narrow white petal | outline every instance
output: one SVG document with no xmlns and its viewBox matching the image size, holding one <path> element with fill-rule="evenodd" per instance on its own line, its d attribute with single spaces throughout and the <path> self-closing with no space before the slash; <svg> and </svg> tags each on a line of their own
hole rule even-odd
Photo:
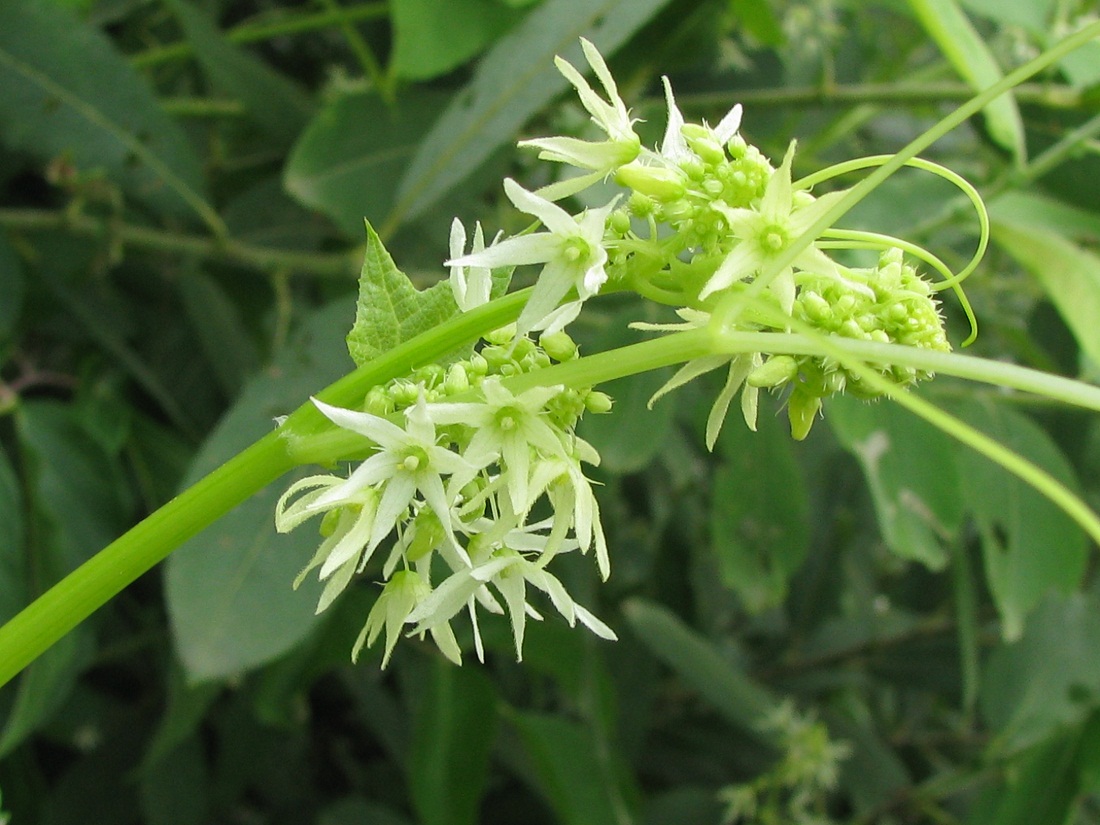
<svg viewBox="0 0 1100 825">
<path fill-rule="evenodd" d="M 390 479 L 386 486 L 379 504 L 374 523 L 368 549 L 373 550 L 390 532 L 404 513 L 414 496 L 416 489 L 415 483 L 410 475 L 405 472 L 400 472 Z"/>
<path fill-rule="evenodd" d="M 754 245 L 746 242 L 742 242 L 730 252 L 711 278 L 700 292 L 699 298 L 704 299 L 710 295 L 728 287 L 736 281 L 742 280 L 755 272 L 760 267 L 762 260 Z"/>
<path fill-rule="evenodd" d="M 577 224 L 571 215 L 555 204 L 527 190 L 510 178 L 505 178 L 504 183 L 504 188 L 507 195 L 516 207 L 522 211 L 538 218 L 555 236 L 569 236 L 577 233 Z"/>
<path fill-rule="evenodd" d="M 662 76 L 668 112 L 666 128 L 660 149 L 660 155 L 667 159 L 677 163 L 692 159 L 693 154 L 688 147 L 681 130 L 685 123 L 683 116 L 675 101 L 670 82 L 667 76 Z"/>
<path fill-rule="evenodd" d="M 766 186 L 765 191 L 760 203 L 759 212 L 765 219 L 779 223 L 787 221 L 792 211 L 792 202 L 791 169 L 797 141 L 792 140 L 782 163 L 780 167 L 774 171 Z"/>
<path fill-rule="evenodd" d="M 508 238 L 487 248 L 480 252 L 474 253 L 446 262 L 447 266 L 465 266 L 492 269 L 514 266 L 542 263 L 552 260 L 560 254 L 561 240 L 557 235 L 547 232 L 542 232 Z"/>
<path fill-rule="evenodd" d="M 741 104 L 736 104 L 731 109 L 722 119 L 714 129 L 715 134 L 723 144 L 727 143 L 737 132 L 740 126 L 742 119 L 742 108 Z"/>
<path fill-rule="evenodd" d="M 732 359 L 725 384 L 711 408 L 706 425 L 706 445 L 708 450 L 712 451 L 722 427 L 731 402 L 747 376 L 753 368 L 750 358 L 743 356 Z"/>
<path fill-rule="evenodd" d="M 581 605 L 577 604 L 575 608 L 577 619 L 599 637 L 613 641 L 617 641 L 618 637 L 611 628 Z"/>
<path fill-rule="evenodd" d="M 392 449 L 407 442 L 405 431 L 388 420 L 368 413 L 349 410 L 329 405 L 315 398 L 310 398 L 315 406 L 330 420 L 342 428 L 364 435 L 384 447 Z"/>
</svg>

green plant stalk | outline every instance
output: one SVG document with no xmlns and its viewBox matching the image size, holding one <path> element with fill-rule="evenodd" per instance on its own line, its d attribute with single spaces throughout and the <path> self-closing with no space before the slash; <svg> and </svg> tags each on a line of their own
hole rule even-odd
<svg viewBox="0 0 1100 825">
<path fill-rule="evenodd" d="M 296 15 L 286 20 L 267 24 L 244 24 L 230 29 L 225 33 L 228 40 L 237 44 L 246 44 L 293 34 L 337 26 L 345 21 L 352 22 L 383 17 L 388 13 L 388 5 L 384 2 L 368 2 L 339 9 L 337 13 L 330 10 L 306 15 Z M 139 69 L 189 57 L 195 52 L 190 42 L 180 42 L 148 49 L 130 57 L 131 64 Z"/>
<path fill-rule="evenodd" d="M 149 516 L 44 593 L 0 628 L 0 685 L 5 684 L 99 607 L 163 559 L 175 548 L 294 466 L 281 440 L 272 432 L 242 452 Z"/>
<path fill-rule="evenodd" d="M 7 683 L 48 648 L 142 574 L 167 557 L 174 549 L 301 462 L 293 447 L 299 438 L 333 427 L 311 403 L 305 403 L 289 416 L 278 430 L 268 434 L 164 505 L 52 587 L 0 628 L 0 687 Z M 422 364 L 429 363 L 517 317 L 531 291 L 523 290 L 506 296 L 472 312 L 464 314 L 397 347 L 332 384 L 317 395 L 328 403 L 353 407 L 372 386 L 404 374 Z"/>
</svg>

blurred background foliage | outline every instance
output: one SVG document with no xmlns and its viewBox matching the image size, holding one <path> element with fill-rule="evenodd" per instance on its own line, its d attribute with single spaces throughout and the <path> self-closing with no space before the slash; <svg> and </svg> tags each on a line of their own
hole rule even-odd
<svg viewBox="0 0 1100 825">
<path fill-rule="evenodd" d="M 584 563 L 558 574 L 621 635 L 609 645 L 551 619 L 530 628 L 525 662 L 516 664 L 505 623 L 485 621 L 489 662 L 456 670 L 419 642 L 402 643 L 385 673 L 375 650 L 354 668 L 347 654 L 377 592 L 370 573 L 321 619 L 312 615 L 317 593 L 289 586 L 312 548 L 308 531 L 276 537 L 271 515 L 277 489 L 260 494 L 135 584 L 0 692 L 0 787 L 13 823 L 199 823 L 687 825 L 722 823 L 1100 823 L 1100 594 L 1086 538 L 1063 514 L 1028 488 L 897 407 L 833 402 L 807 442 L 792 445 L 770 402 L 755 436 L 731 420 L 712 455 L 702 448 L 702 425 L 716 387 L 698 381 L 648 412 L 644 402 L 666 376 L 648 375 L 614 383 L 615 412 L 584 423 L 606 461 L 597 473 L 615 572 L 605 586 Z M 3 619 L 352 365 L 344 349 L 367 217 L 417 285 L 441 279 L 451 217 L 516 232 L 523 222 L 500 195 L 504 173 L 538 186 L 554 171 L 513 148 L 516 139 L 590 128 L 551 62 L 556 53 L 578 62 L 581 34 L 601 47 L 652 143 L 664 127 L 659 75 L 669 74 L 687 115 L 716 121 L 735 101 L 745 103 L 744 135 L 776 160 L 797 137 L 796 175 L 857 155 L 892 152 L 981 87 L 1096 16 L 1085 0 L 312 0 L 3 0 L 0 15 L 0 615 Z M 1100 360 L 1100 43 L 1093 42 L 934 146 L 928 155 L 967 176 L 989 199 L 996 243 L 968 287 L 983 327 L 972 352 L 1095 381 Z M 1094 416 L 943 378 L 920 392 L 1024 454 L 1100 505 L 1100 428 Z M 966 204 L 937 178 L 905 170 L 845 220 L 919 241 L 951 263 L 971 254 L 977 225 Z M 574 331 L 586 353 L 627 342 L 626 321 L 658 318 L 642 304 L 619 297 L 594 302 Z M 945 307 L 955 343 L 966 336 L 965 318 L 950 300 Z"/>
</svg>

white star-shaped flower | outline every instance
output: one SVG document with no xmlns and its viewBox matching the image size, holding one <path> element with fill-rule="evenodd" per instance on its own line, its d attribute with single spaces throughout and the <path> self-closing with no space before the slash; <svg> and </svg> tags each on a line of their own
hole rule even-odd
<svg viewBox="0 0 1100 825">
<path fill-rule="evenodd" d="M 452 476 L 452 488 L 459 489 L 476 475 L 478 470 L 453 451 L 437 444 L 435 425 L 430 416 L 429 408 L 422 395 L 417 403 L 405 411 L 406 425 L 404 429 L 385 419 L 371 414 L 334 407 L 314 399 L 314 403 L 323 414 L 339 426 L 367 437 L 379 446 L 379 450 L 355 469 L 346 481 L 333 487 L 317 498 L 314 507 L 344 499 L 363 488 L 383 488 L 367 546 L 367 553 L 372 552 L 401 519 L 418 492 L 440 520 L 452 545 L 458 547 L 451 526 L 451 506 L 454 499 L 446 493 L 442 476 Z"/>
<path fill-rule="evenodd" d="M 576 289 L 580 302 L 595 295 L 608 278 L 604 267 L 608 258 L 603 242 L 607 219 L 615 204 L 615 200 L 600 209 L 587 210 L 575 217 L 550 201 L 525 189 L 512 179 L 504 179 L 505 193 L 518 209 L 539 219 L 548 231 L 508 238 L 481 251 L 446 261 L 448 267 L 482 267 L 490 270 L 500 267 L 540 263 L 545 265 L 528 302 L 517 321 L 519 336 L 540 327 L 555 310 L 571 289 Z"/>
<path fill-rule="evenodd" d="M 659 152 L 660 157 L 673 163 L 678 164 L 695 158 L 682 133 L 685 121 L 675 101 L 670 82 L 666 75 L 661 78 L 664 86 L 668 112 L 666 128 Z M 726 144 L 738 131 L 742 118 L 742 105 L 736 103 L 713 130 L 714 136 L 720 144 Z"/>
<path fill-rule="evenodd" d="M 713 206 L 727 219 L 729 235 L 739 241 L 725 258 L 699 294 L 702 299 L 760 271 L 799 237 L 845 193 L 840 191 L 827 194 L 808 203 L 795 196 L 790 178 L 795 146 L 793 141 L 781 165 L 772 175 L 757 209 L 732 208 L 717 202 Z M 788 314 L 792 311 L 796 293 L 794 269 L 809 270 L 820 274 L 840 277 L 833 261 L 812 244 L 802 251 L 790 265 L 781 270 L 769 286 L 776 295 L 784 312 Z"/>
<path fill-rule="evenodd" d="M 540 149 L 539 159 L 569 164 L 578 168 L 592 170 L 589 174 L 564 180 L 543 188 L 539 193 L 553 202 L 581 191 L 637 157 L 641 147 L 640 140 L 633 130 L 633 120 L 618 93 L 617 86 L 600 53 L 591 42 L 581 37 L 581 45 L 587 60 L 607 95 L 607 101 L 603 100 L 572 65 L 560 57 L 554 58 L 557 68 L 575 88 L 582 104 L 589 113 L 593 121 L 610 138 L 605 141 L 586 141 L 570 137 L 551 137 L 519 141 L 519 146 Z"/>
<path fill-rule="evenodd" d="M 462 424 L 473 428 L 474 434 L 463 455 L 474 466 L 486 466 L 499 455 L 503 463 L 502 471 L 514 512 L 522 514 L 530 508 L 529 485 L 533 449 L 543 456 L 564 454 L 563 438 L 548 422 L 544 414 L 546 404 L 563 390 L 561 386 L 536 387 L 516 395 L 503 386 L 498 377 L 488 377 L 479 385 L 485 399 L 483 403 L 438 403 L 432 405 L 432 417 L 438 424 Z"/>
<path fill-rule="evenodd" d="M 491 293 L 492 283 L 491 269 L 484 267 L 451 265 L 450 285 L 457 304 L 462 311 L 466 312 L 489 302 Z M 466 231 L 461 221 L 456 217 L 452 223 L 449 246 L 451 259 L 461 259 L 466 253 Z M 475 255 L 485 250 L 483 231 L 479 221 L 475 226 L 470 254 Z"/>
</svg>

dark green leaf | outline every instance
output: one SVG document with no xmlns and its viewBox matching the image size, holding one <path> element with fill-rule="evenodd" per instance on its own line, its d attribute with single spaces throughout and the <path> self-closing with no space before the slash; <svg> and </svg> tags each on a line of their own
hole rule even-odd
<svg viewBox="0 0 1100 825">
<path fill-rule="evenodd" d="M 360 238 L 364 219 L 381 226 L 392 210 L 398 183 L 421 139 L 450 96 L 428 89 L 417 89 L 402 95 L 394 105 L 387 104 L 375 92 L 356 92 L 334 96 L 315 117 L 294 147 L 283 175 L 286 190 L 301 202 L 326 214 L 350 237 Z"/>
<path fill-rule="evenodd" d="M 8 755 L 36 730 L 47 723 L 64 704 L 75 684 L 78 675 L 87 664 L 92 652 L 89 635 L 86 628 L 78 628 L 63 637 L 29 666 L 19 677 L 11 705 L 7 710 L 0 731 L 0 757 Z"/>
<path fill-rule="evenodd" d="M 420 292 L 396 266 L 371 225 L 367 223 L 368 240 L 360 282 L 355 322 L 347 337 L 348 350 L 356 364 L 360 366 L 404 342 L 450 318 L 459 311 L 449 284 L 445 279 Z"/>
<path fill-rule="evenodd" d="M 904 558 L 919 561 L 933 569 L 941 569 L 947 562 L 945 543 L 960 529 L 963 513 L 955 457 L 959 449 L 955 442 L 936 428 L 896 405 L 887 403 L 869 404 L 839 397 L 829 402 L 827 419 L 841 442 L 858 459 L 864 470 L 884 538 L 890 549 Z"/>
<path fill-rule="evenodd" d="M 373 803 L 361 798 L 351 797 L 334 804 L 324 810 L 317 821 L 317 825 L 411 825 L 408 820 L 389 809 Z"/>
<path fill-rule="evenodd" d="M 1079 783 L 1077 759 L 1083 732 L 1079 729 L 1055 737 L 1030 749 L 1014 760 L 1010 774 L 1005 780 L 983 794 L 975 804 L 973 814 L 967 821 L 967 825 L 1034 825 L 1039 822 L 1054 825 L 1069 825 L 1075 820 L 1069 816 L 1076 807 Z"/>
<path fill-rule="evenodd" d="M 0 237 L 0 347 L 10 338 L 21 313 L 26 287 L 21 264 L 15 252 L 7 241 Z"/>
<path fill-rule="evenodd" d="M 196 332 L 199 343 L 225 396 L 231 398 L 236 396 L 244 382 L 258 367 L 259 358 L 256 346 L 242 322 L 236 308 L 218 282 L 201 270 L 193 269 L 179 279 L 179 290 L 186 312 Z"/>
<path fill-rule="evenodd" d="M 758 41 L 769 46 L 780 46 L 785 40 L 780 23 L 771 7 L 766 0 L 732 0 L 731 4 L 735 15 L 742 27 Z"/>
<path fill-rule="evenodd" d="M 473 667 L 457 668 L 438 657 L 429 666 L 426 684 L 421 685 L 414 709 L 414 731 L 408 769 L 413 804 L 423 825 L 475 825 L 480 821 L 479 810 L 488 777 L 489 757 L 496 736 L 497 716 L 497 698 L 493 684 L 485 674 Z"/>
<path fill-rule="evenodd" d="M 624 613 L 633 631 L 655 656 L 671 668 L 730 722 L 747 731 L 758 732 L 758 727 L 775 702 L 765 689 L 754 682 L 712 643 L 695 632 L 666 608 L 636 598 L 625 603 Z"/>
<path fill-rule="evenodd" d="M 1032 218 L 1024 221 L 994 224 L 994 240 L 1011 255 L 1036 278 L 1075 336 L 1082 351 L 1095 363 L 1100 363 L 1100 329 L 1097 324 L 1100 313 L 1100 257 L 1066 239 L 1062 233 L 1038 228 Z"/>
<path fill-rule="evenodd" d="M 444 73 L 458 66 L 475 55 L 522 17 L 522 13 L 495 0 L 449 0 L 446 14 L 441 14 L 436 0 L 394 0 L 391 7 L 394 32 L 394 50 L 391 60 L 391 69 L 397 76 L 411 80 L 424 80 Z"/>
<path fill-rule="evenodd" d="M 280 147 L 289 145 L 306 124 L 311 108 L 309 99 L 305 92 L 285 74 L 280 74 L 226 39 L 212 20 L 186 0 L 169 0 L 169 5 L 178 18 L 200 62 L 215 86 L 242 102 L 250 115 Z"/>
<path fill-rule="evenodd" d="M 419 215 L 479 166 L 499 146 L 514 139 L 519 129 L 568 84 L 551 66 L 556 53 L 583 69 L 584 64 L 578 38 L 585 35 L 608 57 L 669 0 L 546 0 L 487 53 L 470 83 L 451 103 L 422 142 L 400 186 L 395 210 L 397 223 Z"/>
<path fill-rule="evenodd" d="M 206 199 L 200 162 L 181 130 L 163 113 L 149 88 L 103 36 L 57 4 L 32 0 L 6 0 L 0 7 L 0 128 L 8 145 L 30 154 L 44 164 L 57 157 L 69 158 L 81 175 L 104 173 L 132 197 L 178 218 L 198 214 L 210 225 L 220 224 Z"/>
<path fill-rule="evenodd" d="M 27 561 L 24 544 L 24 506 L 19 480 L 4 450 L 0 445 L 0 622 L 6 622 L 27 604 L 29 597 L 27 575 Z"/>
<path fill-rule="evenodd" d="M 908 0 L 911 6 L 929 34 L 961 77 L 965 79 L 976 92 L 1002 80 L 1002 73 L 990 49 L 954 0 Z M 984 113 L 989 134 L 994 141 L 1013 154 L 1018 164 L 1026 161 L 1026 150 L 1022 120 L 1013 95 L 1009 93 L 997 98 L 985 107 Z"/>
<path fill-rule="evenodd" d="M 990 747 L 997 754 L 1015 753 L 1080 722 L 1100 704 L 1100 604 L 1095 596 L 1075 594 L 1065 598 L 1049 597 L 1029 620 L 1021 638 L 1016 642 L 998 647 L 989 658 L 980 696 L 980 709 L 996 735 Z"/>
<path fill-rule="evenodd" d="M 723 582 L 740 596 L 749 611 L 758 612 L 781 603 L 786 593 L 788 581 L 804 559 L 809 545 L 808 504 L 801 469 L 795 460 L 791 439 L 774 418 L 761 419 L 758 432 L 753 433 L 735 421 L 724 427 L 718 442 L 719 451 L 724 460 L 714 480 L 711 496 L 711 537 Z"/>
<path fill-rule="evenodd" d="M 509 713 L 509 720 L 517 729 L 525 749 L 533 764 L 534 772 L 540 790 L 553 809 L 561 825 L 603 825 L 620 821 L 625 814 L 622 798 L 616 787 L 615 773 L 607 755 L 599 754 L 594 747 L 590 730 L 584 726 L 551 715 L 526 712 Z"/>
<path fill-rule="evenodd" d="M 1051 197 L 1033 192 L 1009 191 L 991 200 L 988 205 L 995 238 L 1008 233 L 1011 227 L 1022 227 L 1027 229 L 1054 232 L 1067 238 L 1095 242 L 1100 241 L 1100 214 L 1076 207 Z"/>
<path fill-rule="evenodd" d="M 987 582 L 1003 621 L 1003 631 L 1007 639 L 1019 638 L 1025 617 L 1051 589 L 1066 594 L 1078 586 L 1085 571 L 1087 544 L 1084 533 L 1068 515 L 1038 492 L 1006 470 L 970 450 L 958 450 L 956 456 L 967 507 L 973 514 L 981 535 Z M 1077 486 L 1070 465 L 1046 433 L 1025 417 L 1003 405 L 974 401 L 958 409 L 961 418 L 1044 469 L 1073 490 Z"/>
<path fill-rule="evenodd" d="M 165 754 L 143 772 L 140 787 L 141 802 L 146 825 L 201 825 L 210 821 L 209 800 L 210 779 L 207 774 L 204 749 L 199 737 L 190 737 Z"/>
<path fill-rule="evenodd" d="M 70 406 L 55 402 L 27 401 L 17 411 L 18 430 L 29 472 L 32 503 L 39 525 L 36 531 L 44 547 L 48 547 L 48 561 L 40 558 L 37 567 L 48 579 L 37 583 L 40 588 L 73 569 L 107 544 L 123 531 L 130 518 L 130 503 L 122 470 L 116 459 L 91 437 L 83 425 L 79 411 Z"/>
<path fill-rule="evenodd" d="M 282 481 L 262 491 L 211 528 L 187 542 L 169 558 L 166 574 L 166 594 L 177 650 L 191 681 L 224 679 L 281 655 L 303 640 L 315 624 L 316 583 L 310 579 L 296 592 L 290 586 L 319 540 L 315 526 L 307 525 L 286 536 L 276 535 L 273 519 L 274 505 L 287 483 Z M 339 303 L 314 313 L 271 368 L 251 381 L 195 459 L 188 477 L 194 482 L 266 432 L 276 416 L 288 413 L 321 387 L 349 369 L 341 339 L 351 309 L 346 303 Z"/>
</svg>

